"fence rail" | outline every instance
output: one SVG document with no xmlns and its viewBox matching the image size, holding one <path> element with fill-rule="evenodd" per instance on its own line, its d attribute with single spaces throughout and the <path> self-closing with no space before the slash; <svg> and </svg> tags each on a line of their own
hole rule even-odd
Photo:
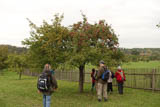
<svg viewBox="0 0 160 107">
<path fill-rule="evenodd" d="M 126 76 L 126 80 L 124 86 L 126 87 L 140 89 L 145 89 L 154 91 L 156 90 L 160 91 L 160 69 L 124 69 L 125 74 Z M 79 72 L 69 71 L 64 71 L 56 70 L 55 73 L 56 78 L 59 80 L 75 81 L 79 81 Z M 84 78 L 84 82 L 90 83 L 91 82 L 91 78 L 90 73 L 83 73 L 85 74 Z M 40 73 L 32 72 L 28 70 L 23 73 L 26 75 L 36 76 Z M 116 80 L 114 77 L 113 81 L 113 85 L 117 85 Z M 115 69 L 114 71 L 116 71 Z"/>
</svg>

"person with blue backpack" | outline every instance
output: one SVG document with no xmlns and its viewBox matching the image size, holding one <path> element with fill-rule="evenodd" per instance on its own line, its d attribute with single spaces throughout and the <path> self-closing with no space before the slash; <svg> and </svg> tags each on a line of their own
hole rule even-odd
<svg viewBox="0 0 160 107">
<path fill-rule="evenodd" d="M 50 107 L 51 100 L 51 96 L 54 91 L 54 90 L 58 88 L 57 82 L 54 75 L 53 76 L 53 71 L 51 71 L 51 66 L 49 64 L 45 64 L 43 72 L 40 74 L 38 80 L 37 84 L 38 92 L 43 94 L 43 107 Z"/>
<path fill-rule="evenodd" d="M 97 90 L 98 100 L 100 103 L 102 100 L 102 96 L 104 98 L 104 102 L 105 101 L 109 100 L 107 98 L 107 83 L 109 76 L 109 72 L 107 68 L 104 64 L 105 64 L 104 61 L 101 60 L 99 63 L 99 67 L 100 66 L 97 74 L 98 88 Z"/>
</svg>

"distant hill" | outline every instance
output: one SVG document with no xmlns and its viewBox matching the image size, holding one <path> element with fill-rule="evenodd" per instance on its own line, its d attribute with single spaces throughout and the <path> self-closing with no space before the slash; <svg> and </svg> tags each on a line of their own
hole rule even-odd
<svg viewBox="0 0 160 107">
<path fill-rule="evenodd" d="M 160 53 L 160 48 L 135 48 L 129 49 L 125 48 L 121 48 L 122 51 L 126 54 L 140 55 L 142 56 L 145 55 L 150 56 L 156 53 L 156 54 L 159 53 Z"/>
<path fill-rule="evenodd" d="M 18 54 L 25 53 L 27 52 L 27 48 L 23 47 L 20 47 L 8 45 L 0 45 L 0 49 L 2 47 L 8 48 L 8 53 L 14 53 Z"/>
<path fill-rule="evenodd" d="M 160 60 L 160 48 L 134 48 L 130 49 L 124 48 L 120 48 L 121 51 L 124 52 L 125 55 L 129 57 L 132 57 L 132 59 L 134 55 L 135 56 L 139 57 L 139 58 L 135 60 L 139 60 L 143 59 L 148 60 Z M 19 47 L 10 45 L 6 45 L 0 44 L 0 48 L 4 48 L 2 47 L 8 48 L 8 53 L 14 53 L 18 54 L 25 53 L 27 52 L 27 48 L 23 47 Z"/>
<path fill-rule="evenodd" d="M 121 51 L 125 53 L 126 55 L 133 56 L 133 55 L 136 56 L 142 57 L 140 59 L 144 58 L 148 60 L 160 60 L 160 48 L 133 48 L 131 49 L 121 48 Z"/>
</svg>

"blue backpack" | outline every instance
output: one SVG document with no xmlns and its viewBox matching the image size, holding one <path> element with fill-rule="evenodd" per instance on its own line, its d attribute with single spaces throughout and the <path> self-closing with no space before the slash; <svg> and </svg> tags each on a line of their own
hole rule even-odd
<svg viewBox="0 0 160 107">
<path fill-rule="evenodd" d="M 109 72 L 111 72 L 107 69 L 103 69 L 105 70 L 102 75 L 101 78 L 102 80 L 107 82 L 109 78 Z"/>
</svg>

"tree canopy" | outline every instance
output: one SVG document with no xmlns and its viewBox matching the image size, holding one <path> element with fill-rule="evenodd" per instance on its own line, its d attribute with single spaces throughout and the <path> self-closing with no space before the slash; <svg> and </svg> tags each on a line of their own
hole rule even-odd
<svg viewBox="0 0 160 107">
<path fill-rule="evenodd" d="M 7 66 L 6 59 L 7 61 L 8 55 L 8 46 L 2 45 L 0 47 L 0 70 L 6 68 Z"/>
<path fill-rule="evenodd" d="M 59 16 L 57 13 L 51 21 L 52 23 L 50 24 L 43 20 L 43 24 L 39 27 L 32 22 L 28 19 L 30 24 L 31 30 L 31 37 L 24 40 L 23 44 L 29 47 L 30 58 L 32 58 L 33 62 L 38 66 L 42 66 L 46 63 L 50 63 L 55 70 L 58 66 L 68 63 L 66 64 L 74 66 L 78 68 L 79 68 L 80 74 L 79 80 L 80 92 L 84 91 L 83 90 L 83 86 L 84 72 L 85 64 L 90 63 L 94 65 L 98 65 L 99 60 L 103 60 L 106 62 L 107 66 L 113 66 L 121 62 L 123 60 L 121 60 L 123 56 L 121 52 L 117 49 L 118 47 L 118 38 L 111 26 L 106 23 L 105 20 L 101 20 L 97 23 L 92 24 L 88 22 L 86 16 L 82 13 L 83 20 L 73 24 L 68 27 L 61 26 L 61 22 L 63 18 L 63 15 Z"/>
<path fill-rule="evenodd" d="M 24 71 L 27 66 L 27 62 L 25 54 L 19 54 L 21 55 L 15 54 L 11 54 L 7 56 L 9 57 L 8 58 L 6 62 L 8 63 L 9 70 L 12 71 L 17 72 L 19 75 L 19 79 L 21 79 L 22 72 Z"/>
</svg>

